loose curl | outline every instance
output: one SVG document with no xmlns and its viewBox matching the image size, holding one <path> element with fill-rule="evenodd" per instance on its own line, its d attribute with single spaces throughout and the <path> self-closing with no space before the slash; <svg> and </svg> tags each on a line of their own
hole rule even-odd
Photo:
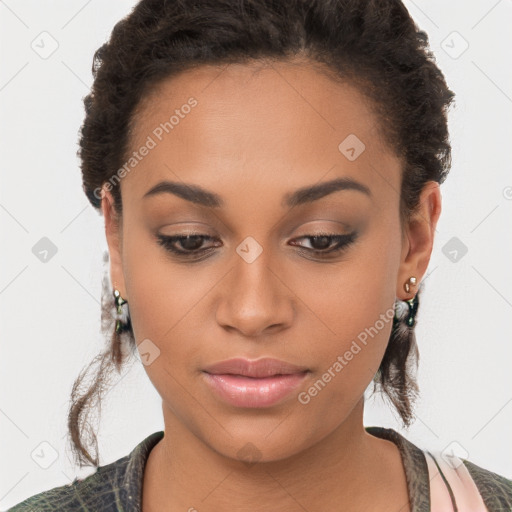
<svg viewBox="0 0 512 512">
<path fill-rule="evenodd" d="M 408 220 L 418 209 L 420 192 L 429 180 L 443 184 L 452 163 L 447 124 L 447 111 L 454 98 L 429 48 L 427 35 L 417 28 L 404 5 L 397 0 L 141 0 L 129 14 L 116 24 L 108 41 L 95 52 L 92 69 L 94 80 L 90 94 L 84 98 L 85 116 L 79 141 L 84 193 L 99 212 L 101 207 L 101 187 L 121 168 L 129 153 L 130 135 L 137 117 L 137 107 L 161 81 L 197 66 L 301 59 L 333 79 L 353 84 L 371 100 L 387 142 L 403 163 L 400 196 L 400 219 L 403 233 Z M 118 372 L 137 348 L 128 315 L 123 333 L 110 332 L 110 344 L 80 374 L 73 385 L 68 421 L 71 444 L 77 463 L 98 465 L 97 438 L 87 418 L 93 407 L 99 403 L 115 368 Z M 414 376 L 419 355 L 413 329 L 406 327 L 397 309 L 389 341 L 381 364 L 372 382 L 379 385 L 398 412 L 405 426 L 409 426 L 413 418 L 412 407 L 419 390 Z M 104 331 L 112 330 L 112 293 L 105 279 L 102 304 Z M 113 186 L 114 209 L 119 216 L 123 213 L 120 186 Z M 90 453 L 89 444 L 95 449 L 95 454 Z"/>
</svg>

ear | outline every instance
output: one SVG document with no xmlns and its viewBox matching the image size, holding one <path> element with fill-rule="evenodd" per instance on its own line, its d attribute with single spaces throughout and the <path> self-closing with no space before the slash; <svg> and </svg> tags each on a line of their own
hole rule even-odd
<svg viewBox="0 0 512 512">
<path fill-rule="evenodd" d="M 430 259 L 433 246 L 436 227 L 441 211 L 441 195 L 439 183 L 429 180 L 425 185 L 420 195 L 418 211 L 412 216 L 405 227 L 406 235 L 403 242 L 400 268 L 399 269 L 396 296 L 402 300 L 409 300 L 417 293 L 419 285 L 427 269 Z M 415 276 L 417 284 L 411 287 L 409 294 L 405 291 L 404 285 L 411 276 Z"/>
<path fill-rule="evenodd" d="M 113 289 L 119 290 L 122 298 L 128 301 L 125 284 L 122 262 L 122 223 L 114 207 L 115 202 L 111 192 L 104 187 L 102 191 L 101 209 L 105 220 L 105 231 L 110 257 L 110 273 Z"/>
</svg>

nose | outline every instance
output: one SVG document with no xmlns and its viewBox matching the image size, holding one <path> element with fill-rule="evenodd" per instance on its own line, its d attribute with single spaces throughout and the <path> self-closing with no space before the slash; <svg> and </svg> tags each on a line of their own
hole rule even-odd
<svg viewBox="0 0 512 512">
<path fill-rule="evenodd" d="M 216 317 L 217 323 L 227 330 L 237 331 L 247 337 L 259 337 L 288 328 L 292 323 L 295 312 L 295 297 L 287 282 L 287 278 L 285 274 L 276 263 L 271 261 L 270 251 L 263 251 L 254 261 L 249 262 L 240 257 L 235 258 L 234 267 L 228 274 L 224 280 L 220 291 L 221 296 L 217 306 Z"/>
</svg>

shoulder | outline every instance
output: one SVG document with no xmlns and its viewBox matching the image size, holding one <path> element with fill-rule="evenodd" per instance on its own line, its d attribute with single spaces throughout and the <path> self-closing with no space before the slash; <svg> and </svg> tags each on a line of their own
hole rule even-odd
<svg viewBox="0 0 512 512">
<path fill-rule="evenodd" d="M 489 511 L 493 511 L 512 510 L 512 480 L 477 465 L 463 458 L 463 462 L 474 481 L 483 499 L 485 504 Z"/>
<path fill-rule="evenodd" d="M 110 464 L 98 467 L 94 473 L 82 479 L 75 479 L 72 483 L 47 490 L 32 496 L 11 508 L 6 512 L 20 512 L 81 511 L 89 510 L 102 511 L 118 510 L 114 508 L 118 477 L 126 466 L 128 459 L 128 455 Z"/>
<path fill-rule="evenodd" d="M 373 426 L 365 427 L 368 432 L 379 437 L 393 441 L 398 447 L 401 453 L 412 503 L 414 510 L 429 510 L 430 496 L 431 487 L 427 459 L 427 452 L 435 457 L 439 463 L 443 460 L 441 452 L 423 449 L 410 441 L 393 429 Z M 493 512 L 512 512 L 512 480 L 477 465 L 466 459 L 460 459 L 474 482 L 488 511 Z"/>
<path fill-rule="evenodd" d="M 12 507 L 6 512 L 50 512 L 54 511 L 67 512 L 79 511 L 84 512 L 89 511 L 114 512 L 120 510 L 137 510 L 140 506 L 144 468 L 150 451 L 164 436 L 164 431 L 158 431 L 148 436 L 133 449 L 131 453 L 109 464 L 97 467 L 94 473 L 82 479 L 75 479 L 72 483 L 47 490 L 32 496 Z"/>
</svg>

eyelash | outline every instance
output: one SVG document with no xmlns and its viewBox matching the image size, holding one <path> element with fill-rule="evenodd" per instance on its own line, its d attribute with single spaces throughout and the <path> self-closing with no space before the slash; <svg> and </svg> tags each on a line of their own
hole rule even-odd
<svg viewBox="0 0 512 512">
<path fill-rule="evenodd" d="M 357 233 L 353 232 L 348 234 L 317 233 L 313 235 L 303 235 L 295 240 L 307 239 L 328 238 L 330 243 L 337 242 L 334 248 L 319 250 L 304 248 L 302 246 L 302 251 L 307 252 L 321 258 L 326 258 L 332 254 L 336 255 L 347 249 L 357 238 Z M 186 235 L 175 235 L 171 236 L 163 235 L 157 235 L 158 243 L 171 253 L 175 255 L 187 258 L 201 256 L 213 251 L 214 247 L 186 251 L 177 249 L 173 244 L 188 238 L 199 238 L 205 241 L 216 239 L 210 236 L 198 233 L 191 233 Z"/>
</svg>

